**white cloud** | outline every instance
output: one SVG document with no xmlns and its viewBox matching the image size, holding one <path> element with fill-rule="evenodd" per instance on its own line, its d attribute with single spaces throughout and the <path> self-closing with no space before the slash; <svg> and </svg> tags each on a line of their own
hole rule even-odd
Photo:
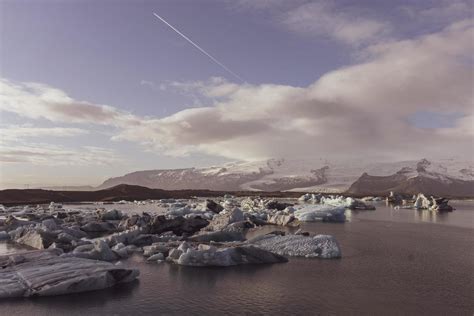
<svg viewBox="0 0 474 316">
<path fill-rule="evenodd" d="M 239 9 L 244 10 L 261 10 L 286 9 L 294 7 L 298 5 L 304 4 L 308 0 L 227 0 L 231 8 Z"/>
<path fill-rule="evenodd" d="M 470 113 L 473 105 L 472 85 L 473 81 L 472 66 L 465 60 L 472 54 L 473 48 L 470 40 L 473 29 L 473 21 L 462 21 L 452 25 L 441 32 L 410 40 L 398 41 L 371 46 L 366 52 L 364 62 L 329 72 L 307 88 L 268 84 L 256 85 L 235 85 L 222 80 L 214 79 L 209 82 L 184 83 L 178 86 L 194 90 L 208 97 L 213 95 L 215 102 L 205 107 L 185 110 L 165 118 L 145 120 L 138 126 L 126 129 L 114 138 L 135 141 L 171 154 L 184 154 L 192 152 L 200 152 L 236 159 L 257 159 L 279 156 L 336 156 L 371 157 L 385 155 L 403 159 L 425 155 L 439 155 L 439 148 L 465 155 L 471 154 L 471 138 L 459 130 L 469 128 L 464 119 L 458 120 L 456 128 L 427 130 L 418 128 L 410 124 L 409 117 L 419 111 Z"/>
<path fill-rule="evenodd" d="M 313 35 L 331 38 L 352 45 L 358 45 L 377 40 L 386 35 L 390 32 L 390 26 L 387 22 L 378 20 L 374 18 L 366 16 L 363 12 L 354 11 L 354 8 L 337 7 L 335 2 L 325 1 L 318 1 L 303 4 L 287 12 L 282 21 L 288 28 L 294 31 Z"/>
<path fill-rule="evenodd" d="M 90 132 L 84 129 L 68 127 L 37 127 L 27 126 L 9 125 L 9 126 L 0 128 L 0 142 L 11 141 L 17 141 L 25 138 L 48 137 L 71 137 L 88 134 Z"/>
<path fill-rule="evenodd" d="M 0 110 L 17 114 L 23 117 L 34 119 L 43 118 L 55 122 L 80 123 L 90 123 L 120 126 L 136 123 L 136 118 L 129 113 L 122 111 L 110 106 L 93 104 L 88 102 L 74 100 L 61 90 L 39 83 L 17 83 L 4 79 L 0 79 Z"/>
<path fill-rule="evenodd" d="M 4 79 L 0 79 L 0 111 L 14 113 L 21 117 L 35 120 L 43 119 L 64 124 L 96 124 L 114 127 L 132 125 L 138 123 L 137 119 L 128 113 L 109 106 L 74 100 L 61 90 L 40 83 L 17 83 Z M 113 150 L 103 148 L 82 146 L 73 148 L 60 145 L 53 145 L 51 139 L 59 137 L 74 137 L 90 133 L 89 129 L 85 129 L 74 127 L 38 127 L 30 124 L 18 125 L 10 125 L 2 119 L 2 126 L 0 130 L 0 163 L 4 164 L 21 163 L 46 166 L 67 165 L 83 166 L 104 165 L 122 161 Z M 30 142 L 36 138 L 41 138 L 41 142 Z"/>
<path fill-rule="evenodd" d="M 161 87 L 162 90 L 167 90 L 171 89 L 188 96 L 198 97 L 215 98 L 219 98 L 228 96 L 237 90 L 241 86 L 238 84 L 226 81 L 224 78 L 218 77 L 212 77 L 206 81 L 184 82 L 172 81 L 168 81 L 162 84 Z"/>
<path fill-rule="evenodd" d="M 413 1 L 398 1 L 379 3 L 372 5 L 362 2 L 342 2 L 334 0 L 238 0 L 236 1 L 228 1 L 230 8 L 244 10 L 249 13 L 258 14 L 260 19 L 272 21 L 275 25 L 282 26 L 290 31 L 311 36 L 330 39 L 359 48 L 378 42 L 399 38 L 399 29 L 408 30 L 416 34 L 429 30 L 433 30 L 459 20 L 473 18 L 474 3 L 469 0 L 435 0 Z M 384 6 L 381 11 L 375 8 Z"/>
<path fill-rule="evenodd" d="M 394 159 L 417 158 L 421 156 L 437 156 L 441 154 L 472 155 L 472 119 L 473 97 L 472 44 L 473 20 L 465 20 L 453 24 L 440 32 L 408 40 L 386 42 L 372 45 L 363 50 L 361 62 L 329 72 L 307 87 L 298 87 L 270 84 L 234 84 L 220 78 L 188 83 L 166 82 L 164 88 L 199 95 L 207 105 L 184 110 L 164 118 L 138 117 L 110 106 L 76 101 L 61 91 L 48 86 L 29 83 L 12 83 L 3 79 L 0 109 L 30 118 L 43 118 L 64 123 L 102 124 L 113 127 L 118 131 L 112 140 L 126 140 L 142 144 L 146 150 L 153 150 L 172 155 L 186 155 L 192 153 L 202 153 L 234 159 L 250 160 L 272 157 L 296 157 L 311 156 L 363 158 L 374 161 L 384 155 Z M 67 156 L 82 156 L 81 163 L 108 160 L 110 155 L 88 149 L 75 151 L 63 148 L 22 145 L 2 149 L 4 160 L 26 159 L 34 163 L 44 163 L 50 158 L 60 161 Z M 422 129 L 410 124 L 410 116 L 420 112 L 454 112 L 466 114 L 452 128 Z"/>
<path fill-rule="evenodd" d="M 443 0 L 439 1 L 436 1 L 436 5 L 421 10 L 413 17 L 424 18 L 429 18 L 438 20 L 449 20 L 462 18 L 468 17 L 472 17 L 472 13 L 473 5 L 472 1 L 454 0 Z"/>
<path fill-rule="evenodd" d="M 52 166 L 63 165 L 79 166 L 102 165 L 107 165 L 121 162 L 122 161 L 113 150 L 98 147 L 84 146 L 77 148 L 73 148 L 43 143 L 29 143 L 21 142 L 23 143 L 12 146 L 10 145 L 0 144 L 0 163 L 4 164 L 9 163 L 26 163 L 36 165 Z"/>
</svg>

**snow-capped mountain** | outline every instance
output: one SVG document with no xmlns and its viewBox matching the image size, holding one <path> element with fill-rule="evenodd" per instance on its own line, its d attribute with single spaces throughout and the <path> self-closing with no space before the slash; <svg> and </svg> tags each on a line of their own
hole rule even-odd
<svg viewBox="0 0 474 316">
<path fill-rule="evenodd" d="M 360 195 L 387 195 L 390 191 L 408 194 L 416 194 L 420 192 L 431 195 L 458 197 L 474 197 L 474 182 L 473 178 L 472 167 L 460 167 L 459 164 L 446 164 L 433 163 L 425 159 L 423 159 L 417 162 L 416 166 L 405 166 L 392 175 L 382 176 L 376 176 L 365 173 L 355 182 L 354 182 L 346 192 L 351 194 Z"/>
<path fill-rule="evenodd" d="M 468 192 L 474 182 L 474 163 L 449 159 L 434 161 L 425 160 L 377 163 L 367 163 L 362 161 L 352 162 L 335 162 L 322 159 L 300 160 L 272 159 L 258 162 L 235 162 L 213 167 L 164 170 L 153 170 L 139 171 L 106 180 L 99 188 L 106 188 L 121 184 L 129 184 L 170 190 L 183 189 L 202 189 L 232 191 L 244 190 L 263 191 L 314 191 L 336 193 L 340 193 L 348 191 L 355 194 L 375 192 L 371 185 L 368 177 L 390 177 L 390 181 L 379 191 L 385 193 L 386 189 L 404 188 L 402 184 L 407 181 L 418 183 L 422 179 L 428 179 L 431 187 L 440 186 L 444 190 L 454 183 L 459 187 L 467 187 L 462 192 Z"/>
</svg>

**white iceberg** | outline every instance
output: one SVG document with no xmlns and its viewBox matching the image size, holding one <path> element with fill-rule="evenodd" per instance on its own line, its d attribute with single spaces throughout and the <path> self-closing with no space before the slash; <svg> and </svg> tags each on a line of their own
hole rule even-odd
<svg viewBox="0 0 474 316">
<path fill-rule="evenodd" d="M 298 200 L 302 202 L 315 203 L 319 203 L 322 197 L 322 195 L 318 194 L 311 193 L 307 193 L 303 195 L 298 199 Z"/>
<path fill-rule="evenodd" d="M 345 222 L 346 219 L 345 214 L 345 207 L 339 206 L 338 207 L 323 205 L 303 205 L 292 214 L 300 221 L 309 222 L 313 221 L 336 222 Z"/>
<path fill-rule="evenodd" d="M 342 255 L 340 248 L 336 240 L 333 236 L 327 235 L 306 236 L 300 235 L 287 235 L 283 236 L 272 234 L 260 236 L 248 241 L 248 243 L 255 246 L 274 253 L 284 256 L 331 259 L 334 258 L 340 258 Z"/>
</svg>

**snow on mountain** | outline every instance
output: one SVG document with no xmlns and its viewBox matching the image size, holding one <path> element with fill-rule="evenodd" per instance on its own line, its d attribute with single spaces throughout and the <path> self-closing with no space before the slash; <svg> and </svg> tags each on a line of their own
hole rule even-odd
<svg viewBox="0 0 474 316">
<path fill-rule="evenodd" d="M 137 185 L 171 190 L 180 189 L 200 189 L 236 191 L 241 190 L 266 191 L 313 191 L 337 193 L 344 192 L 364 174 L 375 176 L 390 176 L 401 172 L 404 179 L 414 178 L 419 176 L 443 183 L 448 183 L 454 179 L 462 181 L 474 181 L 474 163 L 450 159 L 431 161 L 425 159 L 399 162 L 370 163 L 362 161 L 350 162 L 329 161 L 322 159 L 289 160 L 284 159 L 271 159 L 263 161 L 226 163 L 222 165 L 204 168 L 194 168 L 163 170 L 153 170 L 139 171 L 106 180 L 99 188 L 106 188 L 121 184 Z"/>
<path fill-rule="evenodd" d="M 413 166 L 412 164 L 405 166 L 396 172 L 390 175 L 370 175 L 365 173 L 354 182 L 346 192 L 355 195 L 385 195 L 392 191 L 407 194 L 416 194 L 420 192 L 430 195 L 453 197 L 474 197 L 474 181 L 472 173 L 472 164 L 466 163 L 462 163 L 451 160 L 434 163 L 426 159 L 422 159 Z"/>
</svg>

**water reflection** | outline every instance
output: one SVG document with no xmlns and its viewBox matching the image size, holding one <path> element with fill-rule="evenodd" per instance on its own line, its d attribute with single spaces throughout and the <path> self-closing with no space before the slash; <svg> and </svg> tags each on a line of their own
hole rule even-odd
<svg viewBox="0 0 474 316">
<path fill-rule="evenodd" d="M 204 285 L 209 289 L 213 289 L 218 283 L 221 280 L 229 278 L 237 278 L 242 275 L 244 275 L 248 278 L 252 278 L 252 276 L 256 275 L 259 271 L 272 268 L 272 265 L 249 265 L 230 267 L 190 267 L 175 265 L 169 265 L 169 275 L 172 280 L 178 282 L 183 286 L 193 288 L 200 288 Z"/>
<path fill-rule="evenodd" d="M 346 211 L 346 216 L 349 222 L 360 219 L 387 221 L 391 221 L 413 223 L 428 223 L 448 225 L 461 227 L 474 228 L 474 203 L 471 201 L 453 201 L 449 203 L 455 207 L 454 212 L 439 212 L 427 210 L 418 210 L 412 209 L 396 208 L 392 205 L 386 205 L 385 202 L 375 203 L 376 209 L 375 211 Z"/>
<path fill-rule="evenodd" d="M 413 210 L 413 213 L 415 221 L 438 223 L 439 222 L 445 222 L 448 220 L 449 214 L 445 212 L 438 212 L 426 210 Z"/>
<path fill-rule="evenodd" d="M 56 296 L 32 297 L 28 298 L 13 298 L 6 300 L 6 302 L 13 303 L 17 302 L 22 304 L 31 305 L 37 307 L 43 306 L 49 308 L 54 307 L 55 310 L 66 312 L 77 307 L 90 307 L 99 308 L 108 304 L 112 300 L 118 300 L 123 299 L 131 295 L 134 291 L 138 290 L 140 282 L 139 280 L 132 281 L 134 282 L 118 284 L 113 287 L 103 290 L 99 290 L 87 292 L 64 295 Z"/>
<path fill-rule="evenodd" d="M 346 209 L 345 214 L 346 220 L 347 222 L 351 222 L 352 220 L 352 213 L 353 211 L 349 209 Z M 354 212 L 356 212 L 355 209 Z"/>
</svg>

